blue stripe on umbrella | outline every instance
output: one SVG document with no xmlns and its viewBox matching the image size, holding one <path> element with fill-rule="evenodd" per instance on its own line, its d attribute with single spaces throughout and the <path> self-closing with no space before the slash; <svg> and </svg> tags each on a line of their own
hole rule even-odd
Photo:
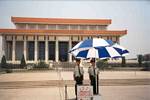
<svg viewBox="0 0 150 100">
<path fill-rule="evenodd" d="M 101 58 L 110 57 L 110 56 L 106 48 L 104 47 L 99 48 L 97 49 L 99 54 L 99 58 Z"/>
<path fill-rule="evenodd" d="M 83 50 L 85 51 L 81 51 L 77 54 L 76 58 L 77 57 L 87 58 L 87 55 L 89 50 Z"/>
<path fill-rule="evenodd" d="M 123 54 L 128 53 L 130 52 L 127 50 L 123 50 Z"/>
<path fill-rule="evenodd" d="M 114 56 L 116 57 L 111 57 L 114 58 L 121 58 L 123 56 Z"/>
<path fill-rule="evenodd" d="M 121 56 L 123 54 L 123 50 L 118 48 L 112 47 L 117 51 L 118 51 L 118 52 Z"/>
<path fill-rule="evenodd" d="M 83 44 L 82 42 L 81 45 L 80 44 L 78 48 L 84 48 L 93 47 L 93 43 L 94 39 L 86 39 L 88 40 L 84 40 Z M 113 44 L 112 40 L 105 40 L 107 44 L 108 43 L 110 45 L 112 45 Z"/>
<path fill-rule="evenodd" d="M 107 44 L 113 45 L 115 43 L 111 40 L 105 40 L 109 43 Z"/>
<path fill-rule="evenodd" d="M 113 48 L 121 55 L 128 53 L 130 52 L 128 50 L 124 50 L 114 47 Z"/>
<path fill-rule="evenodd" d="M 84 40 L 84 42 L 78 47 L 81 48 L 86 48 L 84 47 L 88 48 L 86 47 L 92 47 L 93 41 L 92 39 L 86 39 L 88 40 Z"/>
<path fill-rule="evenodd" d="M 94 47 L 102 47 L 111 46 L 113 44 L 112 40 L 105 40 L 100 38 L 98 39 L 99 38 L 96 38 L 92 39 L 87 39 L 83 41 L 80 42 L 76 45 L 70 50 L 69 49 L 69 53 L 70 53 L 75 50 L 78 49 L 84 48 L 88 49 Z"/>
</svg>

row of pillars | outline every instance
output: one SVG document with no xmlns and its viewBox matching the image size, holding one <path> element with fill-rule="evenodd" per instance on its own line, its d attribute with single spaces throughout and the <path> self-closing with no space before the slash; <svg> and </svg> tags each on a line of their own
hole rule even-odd
<svg viewBox="0 0 150 100">
<path fill-rule="evenodd" d="M 35 50 L 34 53 L 34 62 L 37 62 L 38 60 L 38 49 L 37 51 L 38 47 L 38 41 L 37 36 L 35 36 L 34 45 Z M 12 49 L 12 62 L 13 62 L 17 61 L 14 59 L 16 58 L 15 55 L 16 41 L 15 35 L 14 37 L 13 35 Z M 59 60 L 59 51 L 58 42 L 59 42 L 57 38 L 56 37 L 55 50 L 56 50 L 55 53 L 55 61 L 58 62 Z M 45 41 L 45 62 L 48 63 L 48 36 L 46 36 Z M 23 53 L 26 61 L 27 57 L 27 41 L 25 37 L 24 39 L 23 48 Z M 72 45 L 71 38 L 69 38 L 69 51 L 72 47 Z M 73 55 L 69 54 L 69 62 L 72 62 L 72 56 Z"/>
</svg>

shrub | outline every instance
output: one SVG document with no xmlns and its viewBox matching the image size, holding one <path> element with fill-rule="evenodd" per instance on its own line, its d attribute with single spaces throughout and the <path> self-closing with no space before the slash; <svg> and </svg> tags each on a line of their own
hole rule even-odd
<svg viewBox="0 0 150 100">
<path fill-rule="evenodd" d="M 142 55 L 138 55 L 138 63 L 140 67 L 142 66 L 143 56 Z"/>
<path fill-rule="evenodd" d="M 49 67 L 48 64 L 47 64 L 43 61 L 39 61 L 37 65 L 34 66 L 34 68 L 39 69 L 45 69 L 46 68 L 47 69 Z"/>
<path fill-rule="evenodd" d="M 27 64 L 26 67 L 27 70 L 30 70 L 34 68 L 35 64 Z"/>
<path fill-rule="evenodd" d="M 146 54 L 143 56 L 143 60 L 146 61 L 150 61 L 150 54 Z"/>
<path fill-rule="evenodd" d="M 122 67 L 126 67 L 126 61 L 125 57 L 122 57 Z"/>
<path fill-rule="evenodd" d="M 150 71 L 150 61 L 144 61 L 143 66 L 144 64 L 144 69 L 142 70 L 146 71 Z"/>
<path fill-rule="evenodd" d="M 104 70 L 107 66 L 107 60 L 101 60 L 97 61 L 97 62 L 96 64 L 98 68 Z"/>
<path fill-rule="evenodd" d="M 1 67 L 4 68 L 8 68 L 6 60 L 6 56 L 5 58 L 4 54 L 1 60 Z"/>
<path fill-rule="evenodd" d="M 5 69 L 6 73 L 12 73 L 12 69 Z"/>
<path fill-rule="evenodd" d="M 26 67 L 26 63 L 24 55 L 22 55 L 20 66 L 22 68 Z"/>
</svg>

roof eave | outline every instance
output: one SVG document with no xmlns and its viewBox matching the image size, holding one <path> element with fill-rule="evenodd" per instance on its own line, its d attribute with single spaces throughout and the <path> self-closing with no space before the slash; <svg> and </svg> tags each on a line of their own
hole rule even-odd
<svg viewBox="0 0 150 100">
<path fill-rule="evenodd" d="M 111 19 L 79 19 L 65 18 L 36 18 L 22 17 L 11 17 L 11 21 L 15 24 L 20 23 L 26 23 L 30 24 L 28 23 L 41 24 L 72 24 L 81 25 L 85 25 L 83 24 L 87 25 L 89 24 L 90 25 L 107 25 L 111 24 Z M 58 23 L 57 20 L 60 20 Z M 80 22 L 79 20 L 81 20 L 81 24 Z M 87 21 L 91 20 L 90 21 L 90 22 Z M 72 20 L 73 22 L 70 21 Z M 69 19 L 69 23 L 68 21 Z"/>
<path fill-rule="evenodd" d="M 112 30 L 103 30 L 99 31 L 87 30 L 29 30 L 13 29 L 0 29 L 0 33 L 4 35 L 6 34 L 19 35 L 19 34 L 22 35 L 20 34 L 25 35 L 29 35 L 27 34 L 36 35 L 43 34 L 43 35 L 47 34 L 45 35 L 59 35 L 57 34 L 62 35 L 62 34 L 67 35 L 77 35 L 75 34 L 80 35 L 89 35 L 91 36 L 96 35 L 100 35 L 98 34 L 103 35 L 117 35 L 122 36 L 127 34 L 127 30 L 116 30 L 118 31 Z M 37 34 L 32 34 L 35 33 Z M 54 33 L 56 34 L 51 34 Z"/>
</svg>

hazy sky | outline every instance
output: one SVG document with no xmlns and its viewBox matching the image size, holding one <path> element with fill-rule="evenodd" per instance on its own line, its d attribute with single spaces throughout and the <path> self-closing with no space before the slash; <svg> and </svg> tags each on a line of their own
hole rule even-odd
<svg viewBox="0 0 150 100">
<path fill-rule="evenodd" d="M 0 28 L 15 28 L 13 24 L 11 22 L 11 16 L 24 17 L 29 17 L 60 18 L 90 18 L 94 19 L 100 18 L 98 19 L 105 18 L 112 19 L 112 23 L 108 28 L 108 30 L 122 30 L 126 29 L 128 30 L 128 34 L 122 37 L 121 38 L 121 45 L 125 47 L 130 51 L 130 56 L 129 54 L 128 58 L 134 57 L 138 54 L 143 54 L 150 53 L 150 44 L 149 46 L 150 40 L 150 1 L 146 0 L 141 1 L 139 0 L 120 0 L 122 1 L 116 0 L 96 0 L 92 1 L 88 0 L 65 0 L 35 0 L 0 0 Z"/>
</svg>

